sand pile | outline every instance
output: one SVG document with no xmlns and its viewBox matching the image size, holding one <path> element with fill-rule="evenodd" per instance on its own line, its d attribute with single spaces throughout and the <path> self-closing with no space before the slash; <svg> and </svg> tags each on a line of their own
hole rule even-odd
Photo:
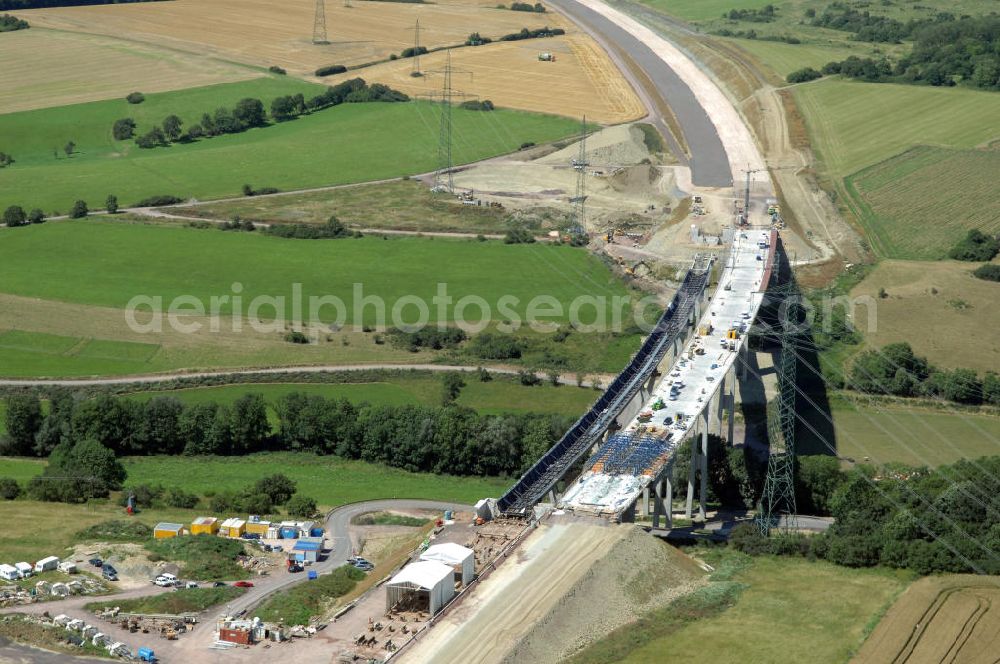
<svg viewBox="0 0 1000 664">
<path fill-rule="evenodd" d="M 638 164 L 651 156 L 645 144 L 642 131 L 632 125 L 618 125 L 601 130 L 588 136 L 586 142 L 586 150 L 587 160 L 594 169 L 609 165 L 622 166 Z M 579 157 L 579 142 L 575 142 L 562 149 L 541 158 L 537 162 L 555 165 L 568 164 Z"/>
<path fill-rule="evenodd" d="M 664 605 L 704 583 L 705 574 L 693 560 L 673 547 L 647 534 L 638 527 L 633 527 L 632 531 L 612 547 L 579 581 L 569 588 L 553 609 L 536 623 L 528 633 L 503 660 L 507 664 L 526 662 L 558 662 L 613 630 L 635 620 L 643 613 Z"/>
</svg>

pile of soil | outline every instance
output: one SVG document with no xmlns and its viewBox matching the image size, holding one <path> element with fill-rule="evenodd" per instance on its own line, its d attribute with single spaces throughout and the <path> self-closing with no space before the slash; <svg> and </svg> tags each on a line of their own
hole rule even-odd
<svg viewBox="0 0 1000 664">
<path fill-rule="evenodd" d="M 552 611 L 536 623 L 531 630 L 504 659 L 504 663 L 560 661 L 652 609 L 661 607 L 705 583 L 706 574 L 696 562 L 678 550 L 636 527 L 607 552 L 560 600 Z"/>
</svg>

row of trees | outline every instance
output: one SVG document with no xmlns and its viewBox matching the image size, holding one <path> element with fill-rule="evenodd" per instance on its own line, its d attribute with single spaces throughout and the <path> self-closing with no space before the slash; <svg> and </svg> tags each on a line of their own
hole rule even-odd
<svg viewBox="0 0 1000 664">
<path fill-rule="evenodd" d="M 327 222 L 321 225 L 313 224 L 272 224 L 263 228 L 263 233 L 278 237 L 294 239 L 326 239 L 359 238 L 363 235 L 358 231 L 352 231 L 343 225 L 335 216 L 331 216 Z"/>
<path fill-rule="evenodd" d="M 810 537 L 788 536 L 765 539 L 752 527 L 740 527 L 734 531 L 729 544 L 749 553 L 808 555 L 851 567 L 885 566 L 910 569 L 919 573 L 954 572 L 1000 574 L 1000 560 L 995 553 L 1000 547 L 1000 457 L 965 460 L 931 471 L 927 469 L 893 468 L 878 471 L 864 466 L 842 475 L 830 499 L 830 512 L 836 521 L 825 533 Z"/>
<path fill-rule="evenodd" d="M 852 389 L 873 394 L 887 394 L 906 397 L 915 396 L 939 397 L 959 403 L 1000 405 L 1000 375 L 988 371 L 981 380 L 972 369 L 943 370 L 935 368 L 924 358 L 916 355 L 908 343 L 902 342 L 886 345 L 880 349 L 862 352 L 852 363 L 847 386 Z"/>
<path fill-rule="evenodd" d="M 27 214 L 22 207 L 15 205 L 11 205 L 4 211 L 2 219 L 3 223 L 8 227 L 15 227 L 44 222 L 45 216 L 43 212 L 39 209 L 33 209 Z"/>
<path fill-rule="evenodd" d="M 764 23 L 775 21 L 777 10 L 773 5 L 769 4 L 759 9 L 732 9 L 722 14 L 722 17 L 734 21 L 740 21 Z"/>
<path fill-rule="evenodd" d="M 123 3 L 153 1 L 155 0 L 0 0 L 0 10 L 18 10 L 57 7 L 82 6 Z"/>
<path fill-rule="evenodd" d="M 852 56 L 843 61 L 826 63 L 820 72 L 824 74 L 838 74 L 868 82 L 893 82 L 939 86 L 953 86 L 959 83 L 982 89 L 1000 90 L 1000 16 L 992 15 L 981 17 L 950 18 L 919 26 L 913 32 L 914 46 L 911 52 L 894 63 L 886 58 L 860 58 Z"/>
<path fill-rule="evenodd" d="M 179 454 L 196 455 L 239 455 L 268 450 L 308 451 L 382 463 L 411 470 L 466 475 L 515 475 L 551 446 L 571 423 L 567 418 L 529 415 L 479 415 L 472 410 L 451 406 L 446 408 L 374 406 L 295 393 L 285 396 L 277 403 L 278 433 L 272 434 L 265 401 L 260 394 L 245 394 L 229 406 L 212 402 L 186 405 L 174 397 L 158 396 L 145 402 L 102 395 L 88 400 L 64 390 L 52 393 L 49 414 L 44 417 L 38 396 L 26 392 L 7 398 L 7 434 L 3 442 L 3 454 L 47 456 L 60 446 L 89 441 L 107 448 L 113 455 Z"/>
</svg>

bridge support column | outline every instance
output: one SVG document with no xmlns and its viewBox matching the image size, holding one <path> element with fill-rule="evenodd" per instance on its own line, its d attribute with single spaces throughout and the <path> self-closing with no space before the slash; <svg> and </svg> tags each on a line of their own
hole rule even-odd
<svg viewBox="0 0 1000 664">
<path fill-rule="evenodd" d="M 640 497 L 641 503 L 639 513 L 641 516 L 645 517 L 649 516 L 649 497 L 650 493 L 648 487 L 643 489 L 641 499 Z"/>
<path fill-rule="evenodd" d="M 704 412 L 704 422 L 701 434 L 700 476 L 699 507 L 699 516 L 703 524 L 706 520 L 706 503 L 707 487 L 708 455 L 708 440 L 709 418 L 708 408 Z"/>
<path fill-rule="evenodd" d="M 554 487 L 549 491 L 549 498 L 554 507 L 557 503 L 559 497 Z"/>
<path fill-rule="evenodd" d="M 696 469 L 699 463 L 698 456 L 698 445 L 696 439 L 697 431 L 691 440 L 691 457 L 689 467 L 687 492 L 685 506 L 685 518 L 692 519 L 693 504 L 695 488 L 694 484 Z"/>
<path fill-rule="evenodd" d="M 665 487 L 663 491 L 666 499 L 665 507 L 666 519 L 666 524 L 667 528 L 673 528 L 673 469 L 672 466 L 665 480 Z M 660 488 L 663 488 L 662 483 Z"/>
<path fill-rule="evenodd" d="M 726 397 L 727 377 L 725 374 L 720 381 L 720 385 L 716 395 L 716 401 L 715 412 L 717 420 L 717 431 L 720 438 L 723 437 L 723 420 L 726 409 L 727 402 Z"/>
<path fill-rule="evenodd" d="M 731 446 L 735 444 L 734 438 L 735 434 L 734 430 L 735 426 L 735 382 L 736 384 L 735 367 L 730 372 L 731 375 L 728 384 L 729 390 L 728 403 L 729 407 L 728 428 L 728 441 Z"/>
</svg>

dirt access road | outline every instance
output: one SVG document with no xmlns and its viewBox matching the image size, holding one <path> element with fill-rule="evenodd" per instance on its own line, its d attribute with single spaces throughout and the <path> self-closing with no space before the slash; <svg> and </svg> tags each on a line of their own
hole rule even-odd
<svg viewBox="0 0 1000 664">
<path fill-rule="evenodd" d="M 82 606 L 90 602 L 132 598 L 174 591 L 153 586 L 133 590 L 109 596 L 80 596 L 62 600 L 0 609 L 0 613 L 26 613 L 38 615 L 47 610 L 52 615 L 63 613 L 86 620 L 114 638 L 128 645 L 134 652 L 141 646 L 150 646 L 156 651 L 159 661 L 168 664 L 214 664 L 220 661 L 247 662 L 263 661 L 277 655 L 299 659 L 315 659 L 332 655 L 319 639 L 304 639 L 280 647 L 278 652 L 266 652 L 260 648 L 236 649 L 222 651 L 210 649 L 214 641 L 214 622 L 224 614 L 236 615 L 243 611 L 248 614 L 272 594 L 308 580 L 305 574 L 289 574 L 279 571 L 273 575 L 254 579 L 255 587 L 227 606 L 208 610 L 193 633 L 174 641 L 165 641 L 149 635 L 133 634 L 86 613 Z M 426 500 L 376 500 L 345 505 L 330 512 L 326 518 L 327 539 L 330 546 L 326 559 L 310 568 L 320 573 L 329 572 L 345 563 L 352 554 L 351 521 L 358 515 L 375 511 L 417 509 L 467 511 L 473 509 L 468 505 Z M 37 661 L 31 656 L 42 651 L 17 645 L 0 645 L 0 662 Z M 92 658 L 58 655 L 58 661 L 94 662 Z"/>
</svg>

